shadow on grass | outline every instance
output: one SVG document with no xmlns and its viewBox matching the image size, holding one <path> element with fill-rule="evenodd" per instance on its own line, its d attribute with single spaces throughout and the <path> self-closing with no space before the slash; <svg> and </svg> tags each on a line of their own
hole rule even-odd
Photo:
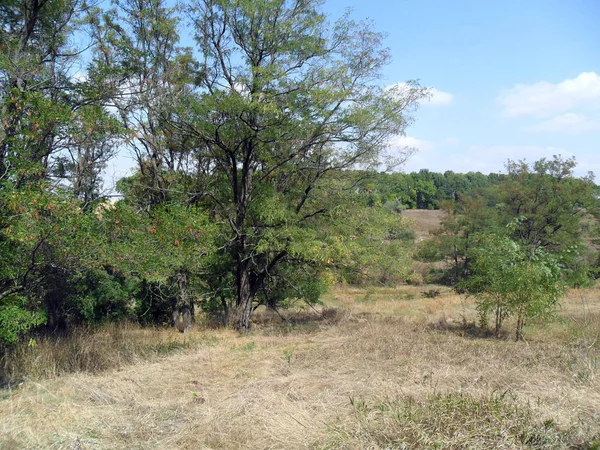
<svg viewBox="0 0 600 450">
<path fill-rule="evenodd" d="M 330 308 L 325 307 L 320 310 L 278 311 L 268 309 L 254 315 L 253 320 L 253 326 L 267 333 L 313 332 L 321 330 L 323 326 L 328 326 L 337 324 L 346 321 L 352 316 L 348 309 L 342 307 Z"/>
<path fill-rule="evenodd" d="M 469 322 L 465 320 L 459 322 L 449 321 L 445 316 L 432 323 L 428 324 L 428 328 L 433 331 L 453 333 L 461 337 L 476 339 L 487 339 L 504 338 L 505 334 L 501 332 L 500 336 L 496 336 L 493 331 L 487 328 L 483 328 L 473 322 Z"/>
</svg>

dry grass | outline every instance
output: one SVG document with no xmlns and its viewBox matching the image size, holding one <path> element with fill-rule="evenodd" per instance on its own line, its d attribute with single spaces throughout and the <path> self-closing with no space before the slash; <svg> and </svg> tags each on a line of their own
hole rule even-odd
<svg viewBox="0 0 600 450">
<path fill-rule="evenodd" d="M 266 311 L 259 313 L 253 333 L 241 336 L 229 330 L 212 331 L 208 342 L 204 331 L 193 331 L 188 337 L 194 344 L 171 355 L 96 374 L 73 374 L 37 382 L 29 381 L 6 393 L 0 403 L 0 448 L 111 449 L 286 448 L 569 448 L 594 448 L 590 442 L 600 431 L 600 296 L 598 290 L 576 291 L 566 299 L 561 321 L 527 326 L 526 343 L 516 343 L 509 339 L 476 338 L 469 331 L 469 323 L 475 321 L 472 306 L 447 290 L 435 299 L 423 299 L 423 287 L 402 287 L 395 289 L 333 289 L 326 298 L 327 308 L 318 312 L 312 310 L 287 312 L 286 321 Z"/>
<path fill-rule="evenodd" d="M 7 389 L 26 380 L 37 381 L 76 372 L 95 373 L 153 359 L 214 340 L 209 331 L 189 334 L 174 333 L 172 330 L 163 328 L 143 328 L 137 324 L 123 322 L 121 323 L 109 323 L 96 328 L 82 327 L 67 335 L 61 336 L 44 336 L 5 350 L 0 357 L 0 385 Z"/>
</svg>

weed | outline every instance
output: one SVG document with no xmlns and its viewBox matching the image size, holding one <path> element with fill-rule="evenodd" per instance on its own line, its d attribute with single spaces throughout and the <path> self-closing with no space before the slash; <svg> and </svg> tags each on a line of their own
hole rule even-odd
<svg viewBox="0 0 600 450">
<path fill-rule="evenodd" d="M 291 364 L 292 356 L 293 358 L 294 350 L 292 349 L 285 349 L 283 355 L 283 359 L 289 364 Z"/>
</svg>

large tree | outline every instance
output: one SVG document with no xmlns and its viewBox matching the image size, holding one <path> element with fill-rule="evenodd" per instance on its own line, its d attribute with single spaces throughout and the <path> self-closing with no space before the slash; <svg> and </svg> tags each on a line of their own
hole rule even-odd
<svg viewBox="0 0 600 450">
<path fill-rule="evenodd" d="M 100 102 L 103 93 L 76 71 L 86 46 L 75 47 L 73 38 L 81 27 L 89 11 L 86 2 L 78 0 L 7 0 L 0 5 L 0 320 L 5 330 L 15 330 L 0 337 L 0 341 L 14 339 L 17 334 L 44 321 L 44 308 L 50 325 L 64 303 L 64 291 L 57 280 L 64 280 L 82 262 L 84 246 L 74 231 L 89 219 L 81 214 L 98 197 L 101 186 L 100 171 L 114 149 L 117 126 Z"/>
<path fill-rule="evenodd" d="M 197 62 L 194 93 L 169 120 L 179 131 L 194 138 L 195 177 L 198 181 L 194 198 L 206 205 L 215 219 L 224 223 L 222 248 L 235 281 L 233 313 L 233 324 L 238 329 L 250 329 L 254 299 L 279 264 L 313 263 L 327 259 L 335 237 L 320 235 L 318 222 L 335 214 L 337 196 L 352 185 L 352 180 L 322 188 L 322 184 L 332 173 L 354 168 L 379 168 L 388 138 L 403 133 L 410 120 L 409 114 L 426 92 L 413 82 L 388 90 L 381 86 L 381 70 L 389 60 L 389 53 L 382 45 L 382 35 L 371 30 L 371 23 L 355 23 L 347 15 L 332 24 L 320 10 L 321 2 L 316 0 L 196 0 L 188 11 L 195 34 Z"/>
</svg>

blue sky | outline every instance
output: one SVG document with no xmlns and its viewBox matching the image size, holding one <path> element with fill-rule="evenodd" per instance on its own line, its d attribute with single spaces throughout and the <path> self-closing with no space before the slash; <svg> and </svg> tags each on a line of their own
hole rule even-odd
<svg viewBox="0 0 600 450">
<path fill-rule="evenodd" d="M 427 168 L 434 171 L 453 170 L 457 172 L 478 171 L 486 173 L 503 171 L 507 158 L 532 161 L 557 154 L 576 157 L 579 164 L 575 173 L 582 176 L 590 170 L 600 174 L 600 0 L 507 0 L 453 1 L 429 0 L 327 0 L 324 8 L 333 17 L 339 17 L 346 8 L 352 8 L 352 17 L 358 20 L 368 18 L 373 20 L 375 29 L 387 33 L 386 45 L 391 49 L 393 60 L 385 71 L 386 83 L 391 84 L 417 78 L 422 84 L 436 89 L 437 94 L 416 113 L 416 122 L 407 131 L 407 136 L 394 140 L 393 147 L 414 146 L 420 150 L 404 167 L 405 172 Z"/>
<path fill-rule="evenodd" d="M 578 159 L 577 176 L 593 171 L 600 176 L 600 0 L 325 0 L 324 9 L 332 19 L 339 18 L 349 7 L 355 20 L 372 19 L 375 29 L 388 35 L 385 44 L 391 49 L 392 61 L 385 71 L 385 85 L 418 79 L 425 86 L 435 89 L 431 102 L 423 104 L 415 115 L 416 121 L 407 131 L 406 136 L 392 140 L 392 151 L 399 152 L 405 145 L 420 149 L 401 169 L 408 172 L 425 168 L 439 172 L 450 170 L 457 172 L 480 171 L 484 173 L 503 172 L 506 159 L 533 161 L 556 154 Z M 131 157 L 122 155 L 107 168 L 108 182 L 126 174 L 134 163 Z"/>
</svg>

